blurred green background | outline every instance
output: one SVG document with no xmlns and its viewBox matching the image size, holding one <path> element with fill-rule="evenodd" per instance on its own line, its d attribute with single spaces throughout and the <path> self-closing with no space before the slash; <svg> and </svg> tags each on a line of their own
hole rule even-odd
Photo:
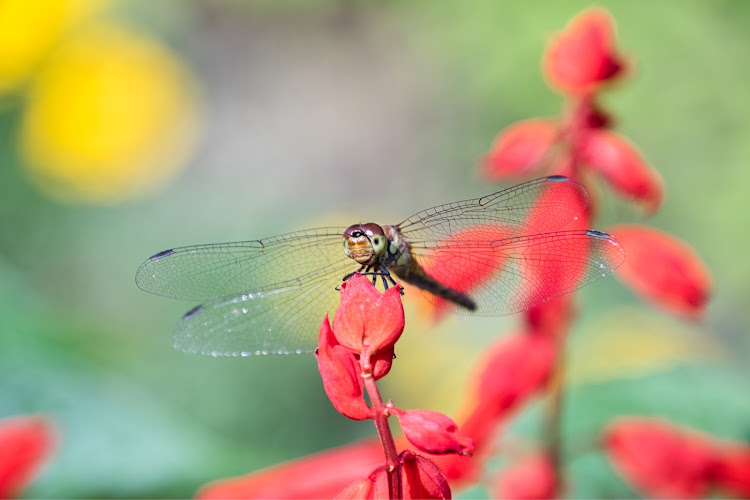
<svg viewBox="0 0 750 500">
<path fill-rule="evenodd" d="M 576 1 L 512 2 L 216 1 L 36 2 L 0 1 L 0 156 L 0 417 L 32 413 L 50 415 L 58 424 L 59 446 L 40 476 L 24 493 L 32 497 L 186 497 L 208 480 L 236 475 L 375 433 L 371 425 L 341 418 L 326 400 L 312 356 L 217 359 L 185 355 L 172 349 L 170 335 L 177 318 L 194 305 L 151 296 L 135 288 L 133 276 L 140 263 L 158 250 L 187 244 L 247 240 L 325 224 L 346 225 L 359 221 L 396 222 L 425 207 L 496 191 L 479 179 L 476 165 L 500 129 L 519 119 L 557 114 L 562 99 L 547 88 L 538 70 L 546 41 L 588 3 Z M 570 349 L 571 383 L 564 423 L 572 497 L 633 496 L 599 453 L 585 446 L 608 419 L 618 414 L 658 414 L 726 438 L 750 440 L 749 358 L 750 200 L 750 4 L 742 1 L 600 1 L 616 19 L 621 48 L 635 60 L 635 75 L 603 97 L 620 126 L 664 177 L 667 199 L 660 213 L 646 222 L 624 203 L 613 202 L 599 226 L 635 220 L 656 226 L 690 243 L 714 273 L 715 294 L 703 324 L 689 324 L 652 310 L 610 278 L 580 293 L 581 314 Z M 487 344 L 515 326 L 515 319 L 450 318 L 437 328 L 411 315 L 396 364 L 382 392 L 399 406 L 455 412 L 473 364 Z M 516 435 L 537 436 L 539 424 L 533 404 L 508 430 Z"/>
</svg>

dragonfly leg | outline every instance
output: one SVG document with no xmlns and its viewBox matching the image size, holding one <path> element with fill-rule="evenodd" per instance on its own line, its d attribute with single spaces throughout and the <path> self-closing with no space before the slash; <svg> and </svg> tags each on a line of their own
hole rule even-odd
<svg viewBox="0 0 750 500">
<path fill-rule="evenodd" d="M 348 280 L 354 275 L 358 273 L 362 273 L 366 266 L 362 265 L 359 269 L 350 273 L 349 273 L 342 278 L 342 282 L 344 282 Z M 336 291 L 340 291 L 340 286 L 335 286 Z"/>
</svg>

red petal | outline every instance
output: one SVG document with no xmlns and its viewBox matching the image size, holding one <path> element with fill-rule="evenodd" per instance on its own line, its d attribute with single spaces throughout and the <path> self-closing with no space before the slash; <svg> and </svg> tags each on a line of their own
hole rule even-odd
<svg viewBox="0 0 750 500">
<path fill-rule="evenodd" d="M 398 418 L 405 435 L 409 442 L 420 450 L 432 454 L 446 454 L 451 453 L 465 455 L 471 455 L 474 445 L 471 439 L 459 433 L 458 427 L 454 421 L 442 413 L 431 410 L 407 410 L 400 413 L 395 413 Z"/>
<path fill-rule="evenodd" d="M 620 419 L 608 427 L 605 433 L 604 444 L 607 454 L 620 474 L 630 482 L 644 495 L 665 498 L 703 498 L 709 491 L 712 469 L 716 464 L 718 448 L 703 436 L 657 418 L 645 418 L 631 417 Z"/>
<path fill-rule="evenodd" d="M 660 207 L 663 197 L 663 190 L 661 178 L 658 173 L 643 160 L 636 147 L 624 137 L 611 131 L 605 130 L 593 130 L 587 135 L 582 148 L 582 156 L 583 160 L 601 174 L 614 190 L 625 197 L 632 198 L 643 203 L 649 213 L 653 213 Z"/>
<path fill-rule="evenodd" d="M 335 408 L 343 415 L 354 420 L 362 420 L 372 418 L 372 411 L 365 401 L 363 393 L 363 381 L 360 374 L 361 369 L 352 352 L 337 343 L 329 324 L 327 313 L 319 331 L 319 346 L 315 354 L 325 391 Z"/>
<path fill-rule="evenodd" d="M 240 477 L 215 481 L 206 485 L 200 489 L 196 496 L 202 499 L 240 499 L 265 498 L 285 499 L 308 498 L 332 498 L 353 482 L 367 476 L 384 462 L 382 445 L 375 439 L 357 443 L 329 450 L 271 467 L 257 472 Z"/>
<path fill-rule="evenodd" d="M 0 498 L 8 498 L 15 497 L 31 480 L 45 459 L 50 453 L 54 445 L 54 431 L 49 420 L 39 416 L 19 416 L 0 420 Z"/>
<path fill-rule="evenodd" d="M 529 456 L 507 468 L 499 476 L 494 493 L 495 498 L 514 499 L 549 499 L 558 498 L 557 493 L 558 481 L 555 469 L 550 459 L 542 453 Z"/>
<path fill-rule="evenodd" d="M 484 157 L 481 167 L 481 171 L 485 179 L 491 181 L 512 177 L 525 177 L 544 168 L 547 154 L 558 137 L 557 125 L 552 121 L 544 119 L 530 119 L 513 124 L 502 131 L 496 138 L 490 152 Z"/>
<path fill-rule="evenodd" d="M 333 328 L 337 339 L 339 343 L 357 353 L 361 352 L 364 345 L 368 345 L 372 354 L 382 348 L 393 344 L 399 337 L 403 331 L 404 325 L 404 316 L 403 307 L 401 303 L 399 287 L 392 287 L 382 295 L 365 276 L 355 274 L 343 286 L 340 305 L 335 314 L 333 322 Z"/>
<path fill-rule="evenodd" d="M 624 263 L 614 274 L 636 293 L 645 299 L 668 311 L 692 318 L 701 317 L 710 296 L 711 282 L 709 271 L 697 255 L 686 243 L 658 230 L 638 225 L 622 225 L 612 228 L 612 233 L 622 243 L 627 255 Z"/>
<path fill-rule="evenodd" d="M 526 323 L 531 330 L 538 334 L 545 335 L 558 336 L 566 332 L 575 313 L 574 298 L 574 294 L 568 294 L 548 301 L 532 308 L 525 312 L 525 319 Z"/>
<path fill-rule="evenodd" d="M 402 482 L 404 499 L 451 499 L 451 491 L 447 481 L 441 470 L 431 461 L 424 457 L 406 451 L 401 454 L 402 466 Z"/>
<path fill-rule="evenodd" d="M 714 474 L 715 483 L 720 491 L 728 493 L 733 496 L 740 498 L 750 498 L 750 446 L 732 445 L 721 451 Z"/>
<path fill-rule="evenodd" d="M 584 11 L 573 19 L 564 31 L 552 39 L 548 45 L 543 64 L 544 73 L 550 85 L 564 92 L 575 94 L 589 93 L 597 88 L 601 83 L 611 80 L 623 71 L 625 64 L 621 56 L 616 52 L 613 20 L 606 10 L 599 8 L 592 8 Z"/>
</svg>

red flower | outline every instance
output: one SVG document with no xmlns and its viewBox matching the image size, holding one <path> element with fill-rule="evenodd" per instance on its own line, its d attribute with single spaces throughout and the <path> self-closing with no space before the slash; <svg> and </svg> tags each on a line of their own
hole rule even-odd
<svg viewBox="0 0 750 500">
<path fill-rule="evenodd" d="M 692 318 L 701 317 L 710 296 L 711 280 L 709 272 L 701 260 L 687 244 L 663 232 L 640 225 L 622 225 L 611 228 L 611 232 L 621 242 L 627 254 L 626 262 L 614 273 L 621 281 L 645 299 L 668 311 Z"/>
<path fill-rule="evenodd" d="M 750 498 L 750 446 L 746 445 L 730 445 L 722 449 L 719 455 L 715 470 L 715 481 L 720 490 L 734 496 L 741 498 Z"/>
<path fill-rule="evenodd" d="M 400 457 L 401 461 L 402 473 L 403 499 L 451 499 L 451 491 L 447 481 L 441 470 L 431 461 L 424 457 L 412 453 L 408 451 L 404 451 Z"/>
<path fill-rule="evenodd" d="M 523 177 L 537 172 L 544 167 L 551 148 L 558 138 L 559 133 L 556 125 L 552 120 L 544 119 L 530 119 L 510 125 L 497 136 L 490 152 L 482 160 L 482 173 L 485 178 L 490 181 L 511 177 Z"/>
<path fill-rule="evenodd" d="M 385 293 L 381 294 L 364 275 L 355 274 L 346 283 L 342 284 L 341 301 L 333 320 L 333 331 L 339 344 L 357 353 L 361 353 L 364 347 L 368 345 L 370 353 L 374 353 L 381 349 L 390 347 L 395 343 L 403 331 L 405 321 L 399 286 L 390 287 Z"/>
<path fill-rule="evenodd" d="M 319 346 L 315 354 L 325 391 L 335 408 L 343 415 L 351 419 L 360 420 L 372 418 L 372 410 L 364 400 L 363 387 L 363 381 L 361 375 L 361 368 L 353 353 L 344 347 L 337 344 L 326 313 L 326 315 L 319 332 Z"/>
<path fill-rule="evenodd" d="M 543 63 L 544 72 L 550 85 L 566 93 L 575 94 L 586 94 L 595 90 L 602 84 L 610 81 L 623 72 L 625 65 L 624 59 L 617 53 L 615 45 L 614 24 L 608 12 L 604 9 L 592 8 L 584 11 L 571 21 L 565 31 L 553 38 L 549 44 Z"/>
<path fill-rule="evenodd" d="M 619 419 L 605 430 L 604 441 L 605 450 L 618 472 L 645 495 L 663 498 L 698 498 L 706 496 L 709 490 L 712 472 L 717 460 L 717 447 L 705 437 L 696 433 L 680 428 L 662 419 L 629 417 Z"/>
<path fill-rule="evenodd" d="M 494 497 L 508 499 L 549 499 L 558 498 L 557 493 L 558 480 L 555 469 L 551 461 L 546 455 L 540 453 L 525 457 L 518 462 L 503 470 L 495 485 Z"/>
<path fill-rule="evenodd" d="M 29 483 L 53 448 L 55 439 L 52 424 L 46 418 L 38 416 L 19 416 L 0 420 L 0 498 L 10 498 L 16 496 Z"/>
<path fill-rule="evenodd" d="M 201 488 L 195 496 L 202 499 L 236 499 L 269 498 L 282 499 L 305 498 L 332 498 L 354 482 L 364 478 L 383 463 L 383 450 L 381 444 L 373 439 L 325 451 L 271 467 L 240 477 L 214 481 Z"/>
<path fill-rule="evenodd" d="M 391 411 L 398 417 L 401 426 L 408 441 L 420 450 L 432 454 L 444 454 L 453 453 L 463 455 L 471 455 L 474 445 L 471 439 L 458 433 L 458 427 L 454 421 L 442 413 L 431 410 L 399 410 L 395 409 Z"/>
<path fill-rule="evenodd" d="M 660 206 L 663 198 L 663 191 L 661 178 L 658 173 L 643 160 L 636 147 L 624 137 L 611 131 L 599 129 L 590 131 L 586 134 L 581 151 L 583 161 L 599 172 L 614 190 L 622 195 L 636 200 L 643 203 L 650 214 L 656 212 Z"/>
</svg>

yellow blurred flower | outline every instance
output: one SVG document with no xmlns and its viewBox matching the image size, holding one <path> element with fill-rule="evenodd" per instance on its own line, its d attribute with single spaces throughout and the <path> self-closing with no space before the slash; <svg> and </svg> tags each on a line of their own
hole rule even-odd
<svg viewBox="0 0 750 500">
<path fill-rule="evenodd" d="M 15 90 L 25 82 L 40 62 L 58 42 L 61 37 L 73 26 L 100 8 L 106 3 L 100 0 L 0 0 L 0 94 Z"/>
<path fill-rule="evenodd" d="M 97 25 L 74 36 L 50 56 L 31 86 L 22 124 L 20 143 L 28 171 L 37 185 L 48 194 L 60 200 L 105 203 L 117 202 L 136 195 L 160 185 L 173 176 L 187 160 L 195 145 L 197 133 L 197 111 L 196 86 L 192 75 L 175 54 L 156 41 L 112 25 Z"/>
</svg>

